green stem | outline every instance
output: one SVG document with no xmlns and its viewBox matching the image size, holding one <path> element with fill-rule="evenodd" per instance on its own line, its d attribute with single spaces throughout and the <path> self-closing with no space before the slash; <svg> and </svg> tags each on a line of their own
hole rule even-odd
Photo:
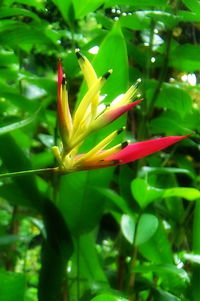
<svg viewBox="0 0 200 301">
<path fill-rule="evenodd" d="M 200 253 L 200 235 L 199 231 L 200 227 L 200 200 L 199 198 L 196 202 L 194 217 L 193 230 L 193 251 L 194 253 L 199 255 Z M 191 284 L 192 288 L 192 301 L 199 301 L 200 299 L 200 291 L 199 287 L 200 279 L 200 266 L 196 264 L 193 264 L 192 271 L 192 280 Z"/>
<path fill-rule="evenodd" d="M 30 174 L 40 174 L 56 172 L 59 170 L 56 168 L 46 168 L 44 169 L 39 169 L 27 170 L 21 171 L 11 172 L 0 174 L 0 179 L 3 178 L 7 177 L 11 177 L 22 176 Z"/>
</svg>

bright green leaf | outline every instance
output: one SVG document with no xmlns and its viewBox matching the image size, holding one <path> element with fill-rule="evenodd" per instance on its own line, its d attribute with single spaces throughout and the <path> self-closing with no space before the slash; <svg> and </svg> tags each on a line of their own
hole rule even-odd
<svg viewBox="0 0 200 301">
<path fill-rule="evenodd" d="M 138 246 L 146 242 L 153 236 L 156 231 L 158 227 L 158 221 L 157 217 L 151 214 L 145 213 L 141 215 L 139 219 L 137 228 L 136 233 L 135 241 L 135 245 Z"/>
<path fill-rule="evenodd" d="M 76 1 L 78 0 L 72 0 L 74 7 L 75 11 L 75 15 L 76 19 L 79 19 L 84 17 L 88 14 L 87 13 L 95 11 L 96 9 L 102 5 L 105 1 L 106 0 L 92 0 L 94 1 L 88 0 L 82 0 Z"/>
<path fill-rule="evenodd" d="M 38 110 L 36 113 L 27 118 L 23 120 L 17 121 L 19 122 L 12 123 L 12 124 L 1 127 L 0 128 L 0 135 L 2 135 L 10 132 L 23 127 L 29 124 L 34 121 L 37 116 L 38 112 Z"/>
<path fill-rule="evenodd" d="M 184 90 L 173 85 L 172 85 L 167 84 L 163 85 L 158 97 L 156 104 L 159 107 L 167 108 L 175 111 L 180 114 L 180 116 L 184 117 L 184 116 L 192 107 L 192 100 L 188 93 Z"/>
<path fill-rule="evenodd" d="M 127 240 L 132 244 L 134 242 L 135 226 L 135 222 L 133 218 L 131 216 L 127 215 L 123 214 L 125 215 L 122 215 L 121 222 L 121 228 L 122 232 Z"/>
<path fill-rule="evenodd" d="M 184 44 L 176 47 L 172 52 L 170 56 L 170 65 L 182 71 L 187 72 L 191 72 L 198 71 L 200 68 L 200 45 Z"/>
<path fill-rule="evenodd" d="M 175 188 L 170 188 L 165 190 L 164 193 L 163 197 L 167 198 L 170 197 L 180 197 L 185 199 L 189 201 L 192 201 L 200 198 L 200 191 L 194 188 L 180 187 L 173 187 Z"/>
<path fill-rule="evenodd" d="M 189 10 L 190 8 L 190 10 L 195 12 L 196 13 L 200 14 L 200 1 L 198 0 L 182 0 L 182 1 Z"/>
<path fill-rule="evenodd" d="M 140 178 L 137 178 L 132 181 L 131 186 L 132 193 L 134 197 L 139 204 L 142 208 L 146 207 L 148 204 L 162 197 L 163 191 L 162 189 L 159 189 L 149 186 L 146 181 Z"/>
<path fill-rule="evenodd" d="M 127 301 L 129 300 L 121 297 L 120 297 L 108 294 L 104 294 L 97 296 L 90 301 Z"/>
<path fill-rule="evenodd" d="M 24 300 L 25 294 L 25 276 L 22 274 L 0 270 L 0 284 L 1 282 L 0 291 L 0 299 L 3 301 L 10 301 L 17 300 L 21 301 Z"/>
</svg>

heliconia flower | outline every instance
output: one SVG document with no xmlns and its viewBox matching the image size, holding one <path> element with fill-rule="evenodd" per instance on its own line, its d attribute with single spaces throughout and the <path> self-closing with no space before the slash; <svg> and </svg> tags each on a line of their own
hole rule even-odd
<svg viewBox="0 0 200 301">
<path fill-rule="evenodd" d="M 102 76 L 98 77 L 89 60 L 77 51 L 77 58 L 87 84 L 88 89 L 75 112 L 72 119 L 69 107 L 65 76 L 62 69 L 61 62 L 58 62 L 58 102 L 57 106 L 59 130 L 61 138 L 61 146 L 54 146 L 53 151 L 59 165 L 57 170 L 61 173 L 66 173 L 83 170 L 91 169 L 95 169 L 124 164 L 149 155 L 153 153 L 161 150 L 189 136 L 173 136 L 161 138 L 130 144 L 127 142 L 122 143 L 110 148 L 106 147 L 111 143 L 115 137 L 121 133 L 122 129 L 113 132 L 101 141 L 87 153 L 83 154 L 78 154 L 78 150 L 88 136 L 95 131 L 109 124 L 128 111 L 142 101 L 141 99 L 133 102 L 131 101 L 136 97 L 137 89 L 136 85 L 131 86 L 126 93 L 119 98 L 115 99 L 108 107 L 104 106 L 101 100 L 100 93 L 102 87 L 113 71 L 110 70 Z"/>
</svg>

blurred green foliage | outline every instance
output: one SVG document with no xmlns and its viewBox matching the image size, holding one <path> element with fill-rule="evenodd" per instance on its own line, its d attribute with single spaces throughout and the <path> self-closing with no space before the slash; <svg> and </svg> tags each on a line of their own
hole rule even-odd
<svg viewBox="0 0 200 301">
<path fill-rule="evenodd" d="M 91 60 L 99 76 L 113 68 L 113 73 L 103 89 L 106 104 L 122 93 L 139 78 L 143 78 L 138 92 L 144 98 L 143 102 L 132 112 L 118 121 L 88 138 L 84 146 L 86 150 L 95 144 L 115 128 L 127 124 L 127 132 L 123 134 L 125 139 L 142 140 L 157 136 L 192 134 L 194 135 L 167 150 L 120 168 L 81 172 L 63 176 L 59 179 L 51 176 L 28 176 L 0 179 L 0 301 L 49 301 L 53 300 L 72 301 L 180 301 L 200 301 L 200 197 L 199 159 L 200 93 L 199 78 L 200 56 L 200 2 L 195 0 L 78 0 L 2 0 L 0 5 L 0 173 L 37 168 L 53 167 L 55 164 L 51 149 L 58 137 L 56 126 L 56 73 L 58 57 L 62 60 L 69 86 L 69 100 L 72 111 L 80 99 L 82 78 L 75 54 L 76 47 Z M 62 296 L 58 298 L 59 282 L 62 282 Z M 45 287 L 45 282 L 52 283 L 52 287 Z M 40 258 L 41 246 L 43 250 Z"/>
</svg>

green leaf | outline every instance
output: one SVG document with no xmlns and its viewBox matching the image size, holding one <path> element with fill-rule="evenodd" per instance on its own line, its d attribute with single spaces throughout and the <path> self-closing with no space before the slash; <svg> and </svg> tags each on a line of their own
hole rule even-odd
<svg viewBox="0 0 200 301">
<path fill-rule="evenodd" d="M 135 268 L 134 269 L 135 272 L 146 273 L 150 272 L 154 272 L 159 275 L 168 275 L 168 277 L 173 276 L 178 277 L 181 279 L 185 279 L 183 280 L 187 281 L 189 280 L 188 275 L 185 271 L 185 270 L 178 268 L 174 265 L 166 264 L 162 264 L 158 265 L 153 265 L 143 266 L 139 266 Z"/>
<path fill-rule="evenodd" d="M 196 13 L 200 14 L 200 1 L 198 0 L 182 0 L 182 1 L 189 10 L 190 8 L 190 10 L 195 12 Z"/>
<path fill-rule="evenodd" d="M 129 300 L 121 297 L 120 297 L 108 294 L 104 294 L 97 296 L 90 301 L 127 301 Z"/>
<path fill-rule="evenodd" d="M 167 0 L 141 0 L 138 2 L 139 1 L 127 0 L 108 0 L 106 3 L 106 7 L 112 7 L 116 5 L 130 5 L 134 7 L 138 7 L 139 9 L 143 8 L 152 7 L 157 7 L 155 6 L 161 7 L 165 7 L 167 4 Z"/>
<path fill-rule="evenodd" d="M 187 112 L 192 108 L 192 100 L 190 96 L 186 91 L 182 89 L 169 84 L 164 84 L 162 87 L 156 102 L 156 106 L 170 109 L 176 111 L 182 117 L 184 117 Z"/>
<path fill-rule="evenodd" d="M 153 167 L 145 166 L 141 169 L 140 174 L 140 176 L 143 177 L 146 175 L 148 175 L 150 173 L 160 174 L 164 174 L 168 173 L 169 174 L 173 173 L 182 174 L 188 175 L 189 177 L 194 178 L 193 173 L 192 173 L 187 169 L 182 168 L 166 167 Z"/>
<path fill-rule="evenodd" d="M 152 187 L 149 186 L 146 182 L 146 181 L 140 178 L 135 178 L 131 183 L 131 188 L 133 196 L 138 203 L 141 207 L 141 208 L 145 208 L 148 204 L 162 197 L 163 193 L 163 190 Z"/>
<path fill-rule="evenodd" d="M 131 210 L 128 206 L 128 205 L 123 197 L 120 196 L 122 195 L 117 194 L 115 191 L 108 188 L 100 188 L 100 192 L 110 200 L 123 212 L 127 214 L 130 214 Z"/>
<path fill-rule="evenodd" d="M 177 14 L 183 22 L 200 22 L 200 14 L 196 12 L 192 12 L 184 10 L 179 10 L 177 13 Z"/>
<path fill-rule="evenodd" d="M 155 296 L 156 300 L 163 301 L 181 301 L 181 299 L 174 295 L 166 291 L 162 290 L 159 287 L 156 291 Z"/>
<path fill-rule="evenodd" d="M 9 4 L 11 5 L 13 3 L 18 3 L 34 7 L 39 10 L 44 10 L 45 7 L 44 6 L 45 1 L 42 0 L 38 1 L 32 0 L 28 0 L 28 2 L 27 4 L 27 0 L 6 0 L 6 4 L 8 5 Z"/>
<path fill-rule="evenodd" d="M 114 99 L 118 95 L 125 92 L 128 87 L 128 59 L 127 55 L 126 42 L 124 37 L 119 23 L 115 23 L 112 29 L 105 38 L 102 43 L 99 50 L 98 54 L 95 58 L 93 62 L 94 67 L 98 74 L 99 75 L 105 74 L 111 68 L 113 72 L 105 86 L 102 90 L 102 93 L 108 94 L 105 100 L 107 104 Z M 111 52 L 115 54 L 111 61 L 110 56 Z"/>
<path fill-rule="evenodd" d="M 165 133 L 167 135 L 180 135 L 180 134 L 184 135 L 191 134 L 191 130 L 194 128 L 189 126 L 192 124 L 190 124 L 184 123 L 184 121 L 176 111 L 170 111 L 162 113 L 159 117 L 157 117 L 151 120 L 150 124 L 151 132 L 154 134 L 161 134 Z M 188 129 L 187 127 L 188 125 Z"/>
<path fill-rule="evenodd" d="M 136 233 L 135 241 L 135 245 L 138 246 L 145 243 L 146 242 L 154 235 L 158 227 L 158 221 L 157 217 L 152 214 L 145 213 L 141 215 L 139 219 L 137 228 Z"/>
<path fill-rule="evenodd" d="M 22 16 L 29 17 L 38 22 L 40 22 L 40 18 L 37 15 L 30 11 L 25 9 L 13 7 L 12 8 L 4 7 L 2 9 L 1 7 L 0 14 L 0 19 L 16 16 Z"/>
<path fill-rule="evenodd" d="M 150 24 L 150 18 L 147 16 L 146 16 L 144 12 L 135 12 L 135 13 L 131 15 L 123 16 L 120 19 L 120 23 L 122 27 L 131 28 L 129 29 L 137 30 L 141 30 L 147 28 Z"/>
<path fill-rule="evenodd" d="M 17 235 L 3 235 L 5 236 L 0 236 L 0 243 L 1 247 L 3 245 L 7 245 L 15 243 L 23 239 L 19 236 Z"/>
<path fill-rule="evenodd" d="M 83 0 L 75 1 L 77 0 L 72 0 L 74 7 L 75 11 L 75 15 L 76 19 L 79 19 L 85 17 L 89 12 L 93 12 L 105 2 L 105 0 L 92 0 L 94 1 L 88 0 Z"/>
<path fill-rule="evenodd" d="M 74 173 L 61 177 L 60 185 L 59 202 L 59 207 L 63 213 L 65 217 L 70 229 L 74 234 L 75 236 L 79 236 L 81 234 L 92 230 L 98 223 L 104 210 L 105 200 L 99 190 L 102 187 L 107 187 L 110 181 L 112 173 L 112 169 L 105 170 L 89 171 L 84 172 Z"/>
<path fill-rule="evenodd" d="M 0 145 L 1 143 L 0 152 L 0 156 L 2 160 L 8 171 L 30 170 L 31 166 L 30 162 L 27 156 L 21 148 L 16 142 L 14 138 L 10 134 L 0 135 Z M 26 200 L 26 204 L 28 207 L 32 207 L 40 211 L 42 206 L 41 197 L 40 193 L 38 190 L 37 185 L 35 180 L 35 176 L 31 175 L 27 176 L 23 176 L 14 178 L 15 183 L 17 184 L 21 192 L 24 196 L 24 200 Z"/>
<path fill-rule="evenodd" d="M 1 282 L 0 291 L 0 299 L 3 301 L 12 301 L 14 300 L 23 301 L 25 296 L 25 275 L 18 273 L 10 272 L 2 270 L 0 270 L 0 284 Z"/>
<path fill-rule="evenodd" d="M 87 287 L 98 287 L 98 289 L 105 289 L 109 287 L 107 278 L 103 269 L 103 267 L 98 255 L 95 243 L 96 235 L 95 231 L 81 236 L 75 241 L 76 245 L 76 248 L 71 260 L 72 261 L 71 270 L 69 273 L 69 278 L 74 279 L 77 277 L 78 272 L 80 279 L 84 279 L 83 290 Z M 71 290 L 72 295 L 76 292 L 77 286 L 76 281 L 75 283 L 70 285 L 72 292 Z M 77 256 L 79 256 L 79 266 L 77 266 Z"/>
<path fill-rule="evenodd" d="M 21 120 L 17 122 L 1 127 L 0 128 L 0 135 L 1 135 L 11 132 L 15 130 L 23 127 L 29 124 L 34 121 L 37 116 L 39 111 L 38 111 L 29 117 L 23 120 Z"/>
<path fill-rule="evenodd" d="M 74 12 L 73 1 L 71 0 L 52 0 L 54 3 L 58 8 L 61 13 L 64 20 L 69 24 L 73 24 L 74 20 Z"/>
<path fill-rule="evenodd" d="M 132 217 L 128 215 L 123 214 L 121 220 L 121 227 L 122 233 L 123 233 L 125 238 L 132 244 L 134 242 L 135 226 L 135 222 L 133 218 L 134 217 Z"/>
<path fill-rule="evenodd" d="M 182 71 L 187 72 L 191 72 L 198 71 L 200 68 L 200 47 L 199 45 L 185 44 L 184 45 L 180 45 L 175 48 L 172 52 L 170 56 L 170 66 L 172 66 Z"/>
<path fill-rule="evenodd" d="M 50 38 L 46 35 L 45 36 L 44 30 L 42 31 L 40 30 L 36 27 L 31 26 L 30 24 L 20 23 L 16 21 L 6 20 L 2 20 L 0 26 L 0 37 L 2 45 L 7 46 L 13 47 L 14 49 L 18 46 L 23 49 L 27 51 L 30 51 L 36 44 L 39 47 L 46 49 L 49 47 L 55 49 L 55 46 Z"/>
<path fill-rule="evenodd" d="M 139 252 L 146 258 L 150 261 L 156 264 L 165 263 L 173 264 L 174 261 L 173 254 L 170 243 L 167 236 L 166 232 L 164 229 L 162 224 L 159 224 L 158 228 L 155 234 L 145 243 L 139 246 Z"/>
<path fill-rule="evenodd" d="M 163 196 L 164 198 L 173 197 L 180 197 L 185 199 L 189 201 L 193 201 L 200 198 L 200 191 L 194 188 L 180 187 L 173 187 L 175 188 L 170 188 L 165 190 Z"/>
</svg>

